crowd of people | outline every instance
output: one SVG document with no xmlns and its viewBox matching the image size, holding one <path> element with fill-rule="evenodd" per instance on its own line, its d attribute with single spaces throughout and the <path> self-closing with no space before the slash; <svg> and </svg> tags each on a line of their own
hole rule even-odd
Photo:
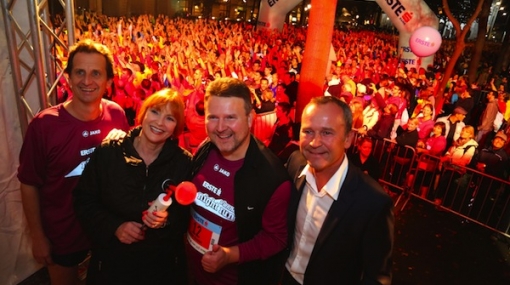
<svg viewBox="0 0 510 285">
<path fill-rule="evenodd" d="M 68 53 L 64 49 L 56 51 L 70 81 L 60 81 L 58 99 L 60 104 L 42 112 L 31 122 L 20 156 L 19 175 L 24 209 L 32 236 L 34 258 L 49 268 L 52 284 L 74 284 L 77 266 L 91 248 L 92 253 L 89 284 L 136 284 L 162 279 L 161 272 L 172 272 L 177 281 L 188 279 L 187 267 L 195 284 L 282 284 L 391 283 L 391 255 L 393 243 L 393 202 L 377 182 L 381 172 L 372 154 L 375 139 L 385 139 L 440 157 L 442 161 L 463 167 L 474 163 L 489 174 L 508 179 L 508 172 L 489 171 L 496 161 L 500 169 L 508 169 L 507 121 L 510 115 L 507 76 L 496 76 L 484 68 L 476 84 L 467 82 L 465 75 L 456 75 L 449 81 L 444 103 L 434 102 L 448 55 L 448 46 L 438 53 L 432 66 L 409 68 L 400 63 L 395 36 L 372 32 L 335 30 L 332 43 L 337 57 L 324 79 L 324 93 L 316 96 L 304 109 L 300 124 L 296 128 L 294 112 L 299 84 L 306 29 L 287 25 L 282 32 L 262 30 L 256 31 L 246 24 L 207 20 L 172 19 L 164 16 L 110 17 L 85 11 L 76 18 L 76 37 L 79 41 Z M 197 198 L 189 208 L 173 203 L 167 211 L 144 212 L 152 201 L 171 184 L 176 184 L 191 180 L 198 188 Z M 359 150 L 347 159 L 346 150 L 351 144 Z M 60 136 L 48 136 L 52 128 L 60 128 Z M 103 140 L 111 129 L 124 130 Z M 360 139 L 351 141 L 353 131 Z M 138 274 L 142 264 L 145 275 Z"/>
<path fill-rule="evenodd" d="M 75 35 L 78 40 L 87 38 L 104 44 L 114 51 L 114 84 L 105 97 L 118 103 L 126 112 L 129 124 L 133 125 L 138 110 L 146 97 L 162 88 L 172 88 L 182 95 L 186 105 L 186 131 L 182 146 L 193 151 L 204 138 L 202 112 L 204 91 L 208 84 L 216 78 L 227 77 L 238 78 L 246 82 L 252 91 L 252 103 L 256 112 L 262 116 L 274 111 L 279 103 L 290 103 L 289 119 L 293 120 L 293 109 L 295 105 L 305 41 L 306 29 L 287 25 L 282 32 L 262 30 L 256 31 L 248 24 L 199 19 L 193 20 L 147 15 L 128 18 L 109 17 L 84 10 L 77 18 Z M 375 136 L 381 138 L 395 138 L 399 126 L 404 127 L 409 118 L 419 117 L 420 122 L 418 128 L 421 142 L 429 136 L 433 121 L 440 116 L 452 114 L 454 107 L 462 107 L 467 113 L 464 123 L 477 127 L 477 141 L 485 141 L 490 132 L 490 119 L 499 112 L 505 120 L 510 119 L 510 106 L 508 109 L 508 74 L 493 74 L 491 68 L 481 68 L 476 82 L 469 83 L 460 69 L 448 82 L 444 102 L 435 102 L 443 70 L 448 60 L 452 47 L 446 43 L 435 56 L 434 63 L 426 68 L 407 67 L 399 63 L 399 53 L 395 36 L 376 32 L 334 30 L 332 43 L 337 57 L 326 76 L 324 87 L 325 94 L 341 98 L 353 107 L 356 118 L 354 126 L 362 132 L 376 132 Z M 494 89 L 495 101 L 488 104 L 490 112 L 482 125 L 476 116 L 471 122 L 471 114 L 481 114 L 484 99 L 472 93 Z M 255 135 L 268 145 L 272 137 L 272 132 L 254 130 Z M 58 97 L 60 101 L 65 101 L 71 92 L 63 80 Z M 273 128 L 277 118 L 274 114 L 267 120 L 268 128 Z M 57 54 L 64 64 L 67 57 L 63 49 Z M 396 107 L 395 120 L 391 121 L 391 113 Z"/>
</svg>

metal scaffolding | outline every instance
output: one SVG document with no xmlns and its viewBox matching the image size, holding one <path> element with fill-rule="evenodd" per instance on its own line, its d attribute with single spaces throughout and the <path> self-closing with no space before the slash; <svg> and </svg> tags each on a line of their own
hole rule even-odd
<svg viewBox="0 0 510 285">
<path fill-rule="evenodd" d="M 61 61 L 57 59 L 57 52 L 66 51 L 74 42 L 74 0 L 59 0 L 65 13 L 62 24 L 57 27 L 53 25 L 50 13 L 48 0 L 0 0 L 5 26 L 5 30 L 13 79 L 21 129 L 23 137 L 29 122 L 37 112 L 56 103 L 57 91 L 57 85 L 63 74 L 63 67 Z"/>
</svg>

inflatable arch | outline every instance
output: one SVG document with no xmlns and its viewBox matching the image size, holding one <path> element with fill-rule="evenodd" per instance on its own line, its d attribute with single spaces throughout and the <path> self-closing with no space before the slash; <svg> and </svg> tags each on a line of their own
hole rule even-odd
<svg viewBox="0 0 510 285">
<path fill-rule="evenodd" d="M 413 54 L 410 48 L 409 40 L 413 32 L 417 29 L 423 26 L 428 26 L 438 29 L 438 19 L 428 6 L 423 0 L 375 0 L 390 19 L 399 32 L 399 42 L 400 60 L 408 66 L 413 67 L 417 67 L 417 56 Z M 259 20 L 257 26 L 264 28 L 282 30 L 285 20 L 286 14 L 301 2 L 301 0 L 262 0 L 260 6 Z M 429 56 L 421 59 L 420 67 L 425 67 L 433 63 L 433 56 Z"/>
<path fill-rule="evenodd" d="M 439 21 L 437 17 L 423 0 L 375 0 L 390 19 L 399 32 L 399 40 L 400 60 L 408 66 L 417 67 L 417 56 L 413 54 L 410 48 L 409 40 L 413 32 L 417 29 L 423 26 L 429 26 L 437 29 Z M 426 68 L 429 64 L 433 64 L 433 56 L 423 57 L 420 66 Z"/>
</svg>

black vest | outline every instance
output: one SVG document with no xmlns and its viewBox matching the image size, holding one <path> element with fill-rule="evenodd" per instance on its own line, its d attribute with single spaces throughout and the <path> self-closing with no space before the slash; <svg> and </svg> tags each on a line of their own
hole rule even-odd
<svg viewBox="0 0 510 285">
<path fill-rule="evenodd" d="M 283 183 L 291 180 L 287 172 L 279 159 L 259 141 L 252 136 L 250 142 L 243 165 L 236 173 L 234 179 L 234 202 L 236 218 L 236 224 L 238 232 L 238 238 L 240 243 L 250 240 L 262 229 L 262 218 L 265 208 L 276 189 Z M 243 285 L 278 284 L 284 265 L 286 256 L 288 255 L 287 250 L 282 250 L 281 252 L 265 260 L 258 260 L 244 263 L 238 265 L 238 284 Z M 199 171 L 206 159 L 211 149 L 216 147 L 208 140 L 197 152 L 193 162 L 192 177 Z"/>
</svg>

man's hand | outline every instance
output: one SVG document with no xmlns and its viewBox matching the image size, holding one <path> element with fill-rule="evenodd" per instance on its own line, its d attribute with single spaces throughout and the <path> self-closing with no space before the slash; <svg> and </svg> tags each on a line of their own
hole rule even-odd
<svg viewBox="0 0 510 285">
<path fill-rule="evenodd" d="M 120 225 L 117 229 L 115 233 L 115 235 L 119 240 L 121 242 L 127 244 L 129 244 L 140 241 L 144 239 L 144 232 L 142 229 L 142 224 L 135 222 L 130 221 L 132 222 L 126 222 Z"/>
<path fill-rule="evenodd" d="M 49 240 L 45 237 L 47 236 L 44 236 L 40 238 L 32 238 L 32 252 L 33 256 L 37 262 L 46 266 L 49 265 L 53 264 L 53 262 L 51 256 L 51 246 Z"/>
<path fill-rule="evenodd" d="M 216 243 L 213 247 L 212 251 L 207 252 L 203 255 L 201 263 L 203 267 L 206 272 L 213 273 L 217 272 L 221 269 L 228 264 L 236 262 L 239 260 L 239 248 L 236 246 L 230 248 L 218 246 Z"/>
</svg>

